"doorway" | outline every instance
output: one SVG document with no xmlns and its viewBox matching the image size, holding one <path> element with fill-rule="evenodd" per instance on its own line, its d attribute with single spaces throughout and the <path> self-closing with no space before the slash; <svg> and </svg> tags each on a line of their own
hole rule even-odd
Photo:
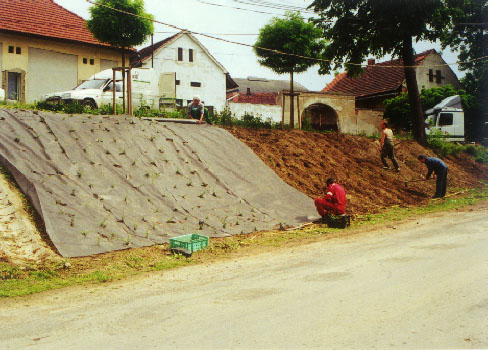
<svg viewBox="0 0 488 350">
<path fill-rule="evenodd" d="M 338 131 L 338 118 L 337 114 L 333 108 L 327 105 L 319 103 L 317 103 L 309 106 L 305 109 L 303 114 L 302 121 L 303 128 L 307 130 L 307 128 L 318 131 Z"/>
</svg>

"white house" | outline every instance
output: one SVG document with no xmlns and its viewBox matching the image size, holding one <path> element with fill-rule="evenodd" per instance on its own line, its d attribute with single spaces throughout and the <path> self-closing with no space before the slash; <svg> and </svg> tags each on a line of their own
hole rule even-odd
<svg viewBox="0 0 488 350">
<path fill-rule="evenodd" d="M 160 77 L 160 86 L 164 87 L 162 93 L 166 98 L 166 102 L 174 99 L 177 106 L 186 106 L 192 99 L 194 95 L 199 95 L 206 106 L 213 107 L 218 111 L 224 110 L 226 103 L 226 89 L 230 86 L 235 85 L 226 70 L 192 34 L 183 31 L 140 50 L 131 59 L 132 67 L 141 67 L 154 68 Z"/>
</svg>

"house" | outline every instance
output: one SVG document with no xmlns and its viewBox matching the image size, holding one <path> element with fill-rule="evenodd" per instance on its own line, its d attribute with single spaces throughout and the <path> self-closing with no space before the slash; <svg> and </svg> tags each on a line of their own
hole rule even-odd
<svg viewBox="0 0 488 350">
<path fill-rule="evenodd" d="M 224 109 L 226 104 L 226 90 L 237 87 L 227 71 L 191 33 L 182 31 L 170 37 L 139 50 L 131 59 L 131 66 L 153 68 L 159 73 L 161 94 L 170 106 L 172 101 L 178 106 L 185 106 L 192 101 L 194 95 L 198 95 L 206 106 L 214 108 L 219 111 Z"/>
<path fill-rule="evenodd" d="M 69 90 L 99 71 L 121 65 L 121 51 L 97 40 L 86 27 L 84 19 L 57 4 L 52 0 L 0 0 L 0 86 L 5 90 L 8 100 L 31 103 L 39 100 L 41 95 L 51 92 Z"/>
<path fill-rule="evenodd" d="M 325 87 L 321 92 L 335 92 L 348 93 L 355 96 L 356 104 L 356 108 L 361 109 L 384 110 L 383 100 L 396 97 L 399 93 L 406 91 L 405 77 L 401 59 L 392 60 L 376 64 L 374 59 L 369 59 L 367 67 L 364 68 L 362 73 L 357 77 L 348 77 L 345 72 L 337 75 L 334 80 Z M 457 90 L 461 85 L 455 74 L 438 53 L 433 49 L 414 55 L 416 75 L 419 89 L 437 87 L 452 84 Z"/>
</svg>

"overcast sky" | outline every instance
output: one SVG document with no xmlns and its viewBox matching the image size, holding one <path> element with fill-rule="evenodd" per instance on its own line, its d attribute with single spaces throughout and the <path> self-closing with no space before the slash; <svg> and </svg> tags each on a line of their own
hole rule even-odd
<svg viewBox="0 0 488 350">
<path fill-rule="evenodd" d="M 145 0 L 145 10 L 154 16 L 155 20 L 194 32 L 207 34 L 227 40 L 252 45 L 256 42 L 258 31 L 274 17 L 283 15 L 285 11 L 277 8 L 291 7 L 306 8 L 313 0 L 269 0 L 265 1 L 249 0 Z M 233 78 L 245 78 L 249 76 L 288 80 L 290 75 L 278 75 L 268 68 L 259 65 L 252 48 L 244 46 L 221 41 L 197 35 L 198 39 L 209 51 L 226 69 Z M 318 67 L 314 66 L 304 73 L 294 75 L 296 81 L 300 83 L 310 90 L 319 91 L 333 79 L 333 75 L 317 75 Z M 90 17 L 88 9 L 92 5 L 85 0 L 54 0 L 60 5 L 86 19 Z M 164 24 L 154 23 L 154 42 L 159 41 L 179 31 Z M 441 53 L 440 46 L 429 43 L 420 43 L 415 45 L 415 50 L 419 52 L 432 48 Z M 444 60 L 448 63 L 455 63 L 458 57 L 450 51 L 442 52 Z M 305 10 L 300 13 L 306 18 L 311 15 Z M 460 77 L 457 66 L 451 66 L 455 73 Z M 383 57 L 376 62 L 387 60 Z M 261 5 L 251 5 L 256 2 Z M 150 45 L 150 40 L 149 42 L 142 46 Z"/>
</svg>

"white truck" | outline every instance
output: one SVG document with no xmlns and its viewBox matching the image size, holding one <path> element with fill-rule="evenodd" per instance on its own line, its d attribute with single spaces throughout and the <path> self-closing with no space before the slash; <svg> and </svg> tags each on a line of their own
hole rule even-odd
<svg viewBox="0 0 488 350">
<path fill-rule="evenodd" d="M 426 119 L 426 135 L 433 133 L 437 130 L 442 131 L 442 136 L 445 141 L 458 142 L 465 142 L 464 121 L 464 113 L 461 102 L 461 99 L 459 95 L 455 95 L 446 98 L 429 110 L 425 111 Z"/>
<path fill-rule="evenodd" d="M 1 88 L 0 89 L 0 102 L 6 101 L 5 100 L 5 90 Z"/>
<path fill-rule="evenodd" d="M 72 90 L 47 94 L 41 96 L 41 102 L 46 101 L 60 101 L 64 103 L 68 103 L 77 102 L 83 105 L 93 108 L 98 108 L 103 105 L 113 105 L 113 73 L 112 69 L 108 69 L 95 74 Z M 158 110 L 160 99 L 159 78 L 152 68 L 135 68 L 131 70 L 132 86 L 132 102 L 134 108 L 145 107 Z M 116 104 L 122 104 L 122 74 L 117 70 L 115 87 L 116 89 Z"/>
</svg>

